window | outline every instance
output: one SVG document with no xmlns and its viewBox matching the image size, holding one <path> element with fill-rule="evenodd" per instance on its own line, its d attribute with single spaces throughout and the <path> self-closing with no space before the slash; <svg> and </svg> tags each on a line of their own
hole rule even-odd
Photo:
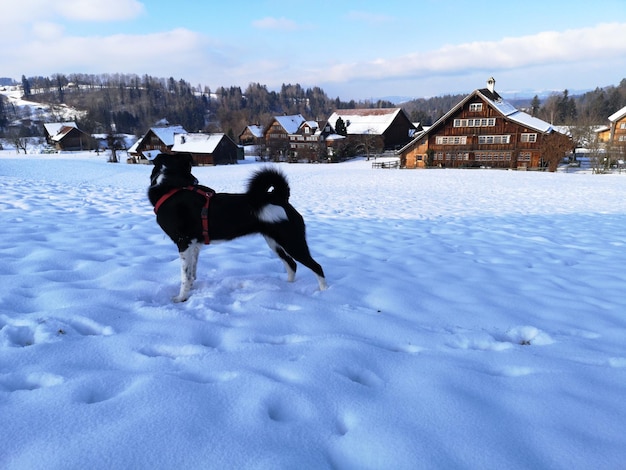
<svg viewBox="0 0 626 470">
<path fill-rule="evenodd" d="M 537 136 L 537 134 L 535 133 L 524 133 L 522 134 L 521 135 L 521 142 L 536 142 Z"/>
<path fill-rule="evenodd" d="M 510 135 L 482 135 L 478 137 L 478 143 L 482 145 L 487 144 L 487 145 L 494 144 L 508 144 L 510 141 Z"/>
<path fill-rule="evenodd" d="M 472 112 L 478 112 L 482 111 L 482 103 L 471 103 L 469 106 L 469 111 Z"/>
<path fill-rule="evenodd" d="M 626 122 L 621 122 L 619 128 L 622 129 L 626 129 Z"/>
<path fill-rule="evenodd" d="M 467 145 L 467 136 L 436 136 L 436 144 L 441 145 Z"/>
<path fill-rule="evenodd" d="M 453 123 L 453 127 L 490 127 L 495 126 L 495 118 L 485 118 L 483 119 L 455 119 Z"/>
</svg>

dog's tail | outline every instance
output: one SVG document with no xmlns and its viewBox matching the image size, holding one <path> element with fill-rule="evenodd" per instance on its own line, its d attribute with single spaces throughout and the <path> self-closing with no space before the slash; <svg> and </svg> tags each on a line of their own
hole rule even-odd
<svg viewBox="0 0 626 470">
<path fill-rule="evenodd" d="M 248 183 L 247 193 L 250 198 L 251 203 L 259 208 L 269 203 L 276 204 L 284 204 L 288 202 L 290 195 L 290 188 L 285 175 L 280 170 L 273 168 L 265 168 L 254 173 Z"/>
</svg>

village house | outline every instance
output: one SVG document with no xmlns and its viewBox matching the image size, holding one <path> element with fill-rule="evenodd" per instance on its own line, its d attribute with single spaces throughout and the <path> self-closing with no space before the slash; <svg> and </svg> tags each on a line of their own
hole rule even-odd
<svg viewBox="0 0 626 470">
<path fill-rule="evenodd" d="M 275 116 L 270 123 L 264 130 L 264 137 L 266 154 L 270 159 L 277 160 L 283 160 L 288 158 L 291 147 L 290 140 L 290 135 L 296 134 L 301 125 L 306 121 L 302 115 L 298 114 L 296 115 Z"/>
<path fill-rule="evenodd" d="M 91 135 L 79 129 L 75 122 L 58 122 L 56 123 L 48 123 L 44 124 L 44 130 L 47 143 L 52 146 L 57 150 L 64 151 L 74 151 L 89 150 L 94 148 L 94 140 Z"/>
<path fill-rule="evenodd" d="M 495 79 L 490 78 L 487 83 L 487 88 L 477 89 L 466 97 L 424 132 L 417 134 L 414 139 L 397 152 L 400 157 L 402 168 L 420 168 L 430 166 L 453 167 L 539 168 L 545 167 L 543 145 L 549 142 L 560 141 L 566 148 L 572 140 L 550 124 L 521 111 L 505 101 L 495 90 Z"/>
<path fill-rule="evenodd" d="M 340 118 L 345 127 L 346 141 L 354 145 L 357 153 L 364 154 L 376 153 L 381 151 L 398 149 L 408 143 L 414 136 L 416 128 L 402 108 L 378 108 L 374 109 L 346 109 L 336 110 L 327 120 L 328 124 L 337 130 L 337 122 Z"/>
<path fill-rule="evenodd" d="M 171 153 L 176 154 L 184 153 L 190 154 L 194 165 L 215 165 L 236 164 L 238 160 L 243 160 L 243 149 L 234 142 L 230 137 L 223 133 L 185 133 L 183 134 L 174 134 L 174 143 L 170 150 Z"/>
<path fill-rule="evenodd" d="M 238 139 L 240 145 L 249 146 L 258 146 L 263 144 L 264 135 L 263 131 L 263 127 L 259 125 L 249 125 L 239 134 Z"/>
<path fill-rule="evenodd" d="M 185 134 L 188 132 L 181 126 L 157 126 L 149 129 L 149 131 L 128 149 L 129 159 L 129 163 L 137 163 L 139 162 L 146 163 L 154 156 L 159 153 L 171 153 L 171 149 L 174 144 L 174 134 Z"/>
<path fill-rule="evenodd" d="M 295 133 L 289 135 L 290 145 L 290 160 L 296 161 L 316 162 L 326 158 L 326 147 L 324 143 L 326 135 L 331 132 L 329 126 L 326 133 L 323 126 L 322 128 L 319 123 L 315 121 L 304 121 Z"/>
<path fill-rule="evenodd" d="M 603 138 L 599 139 L 605 143 L 624 148 L 626 148 L 626 106 L 608 117 L 609 122 L 609 126 L 605 128 L 603 133 L 601 133 Z"/>
</svg>

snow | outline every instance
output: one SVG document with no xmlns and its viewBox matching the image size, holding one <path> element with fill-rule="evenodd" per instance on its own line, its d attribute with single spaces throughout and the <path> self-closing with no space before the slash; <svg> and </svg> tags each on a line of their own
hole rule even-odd
<svg viewBox="0 0 626 470">
<path fill-rule="evenodd" d="M 105 163 L 106 157 L 77 154 L 19 156 L 0 151 L 0 417 L 0 467 L 4 469 L 239 468 L 431 469 L 435 468 L 580 469 L 622 469 L 626 458 L 626 292 L 626 176 L 481 170 L 373 170 L 366 160 L 332 165 L 280 165 L 290 178 L 292 201 L 305 218 L 311 252 L 326 272 L 330 288 L 320 293 L 314 274 L 300 266 L 295 282 L 287 284 L 283 266 L 258 235 L 205 248 L 201 254 L 197 283 L 187 303 L 171 303 L 180 285 L 177 249 L 158 228 L 146 196 L 150 166 Z M 199 181 L 221 191 L 241 191 L 257 163 L 193 169 Z"/>
</svg>

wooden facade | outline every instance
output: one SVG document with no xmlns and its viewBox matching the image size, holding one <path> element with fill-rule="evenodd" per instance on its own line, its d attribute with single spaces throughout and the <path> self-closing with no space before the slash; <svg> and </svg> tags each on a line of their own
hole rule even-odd
<svg viewBox="0 0 626 470">
<path fill-rule="evenodd" d="M 268 157 L 275 160 L 288 159 L 291 147 L 289 135 L 296 134 L 301 125 L 306 121 L 302 115 L 298 114 L 299 115 L 275 116 L 270 123 L 265 129 L 263 134 L 266 148 L 266 153 Z"/>
<path fill-rule="evenodd" d="M 622 148 L 626 147 L 626 106 L 621 109 L 609 117 L 609 123 L 610 121 L 607 144 L 608 143 Z"/>
<path fill-rule="evenodd" d="M 44 127 L 47 142 L 57 150 L 64 151 L 75 151 L 90 150 L 96 147 L 95 139 L 89 134 L 79 129 L 75 122 L 64 122 L 62 123 L 46 123 Z"/>
<path fill-rule="evenodd" d="M 264 140 L 263 130 L 262 126 L 254 125 L 249 125 L 241 132 L 238 138 L 240 145 L 262 145 Z"/>
<path fill-rule="evenodd" d="M 464 99 L 425 132 L 418 134 L 414 140 L 398 152 L 404 168 L 419 168 L 431 166 L 461 168 L 483 167 L 496 168 L 541 168 L 546 166 L 542 158 L 542 144 L 546 136 L 553 134 L 564 140 L 571 140 L 567 136 L 559 133 L 548 123 L 517 110 L 503 99 L 495 90 L 495 80 L 489 79 L 488 88 L 476 90 Z"/>
</svg>

